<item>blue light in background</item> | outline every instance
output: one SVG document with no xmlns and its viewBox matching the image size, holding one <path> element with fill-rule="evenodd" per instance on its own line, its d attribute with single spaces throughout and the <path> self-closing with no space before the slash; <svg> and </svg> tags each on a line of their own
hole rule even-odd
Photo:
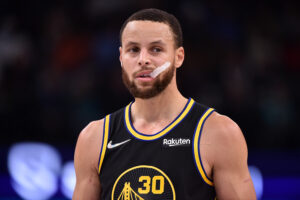
<svg viewBox="0 0 300 200">
<path fill-rule="evenodd" d="M 62 185 L 61 189 L 63 194 L 67 197 L 71 199 L 72 197 L 76 182 L 76 178 L 74 166 L 74 162 L 72 161 L 70 161 L 65 164 L 62 171 Z"/>
<path fill-rule="evenodd" d="M 51 146 L 47 144 L 41 143 L 17 143 L 10 148 L 8 155 L 8 170 L 11 177 L 11 182 L 12 186 L 16 193 L 24 199 L 29 200 L 44 200 L 48 199 L 55 194 L 58 188 L 58 178 L 60 173 L 61 167 L 61 159 L 60 155 L 56 149 Z"/>
<path fill-rule="evenodd" d="M 254 166 L 249 166 L 249 170 L 254 186 L 256 194 L 257 199 L 261 199 L 262 198 L 263 190 L 263 178 L 262 174 L 258 168 Z"/>
</svg>

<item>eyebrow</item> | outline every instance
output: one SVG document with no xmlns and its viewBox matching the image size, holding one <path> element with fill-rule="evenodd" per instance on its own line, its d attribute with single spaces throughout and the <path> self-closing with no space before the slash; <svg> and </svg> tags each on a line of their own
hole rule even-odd
<svg viewBox="0 0 300 200">
<path fill-rule="evenodd" d="M 149 44 L 151 45 L 156 44 L 167 45 L 161 40 L 156 40 L 158 41 L 154 41 Z M 139 43 L 131 41 L 128 42 L 124 45 L 128 46 L 135 45 L 139 45 Z"/>
<path fill-rule="evenodd" d="M 156 40 L 158 41 L 154 41 L 150 43 L 151 45 L 156 44 L 167 45 L 161 40 Z"/>
<path fill-rule="evenodd" d="M 139 45 L 137 44 L 139 43 L 130 41 L 125 44 L 126 46 L 133 45 Z"/>
</svg>

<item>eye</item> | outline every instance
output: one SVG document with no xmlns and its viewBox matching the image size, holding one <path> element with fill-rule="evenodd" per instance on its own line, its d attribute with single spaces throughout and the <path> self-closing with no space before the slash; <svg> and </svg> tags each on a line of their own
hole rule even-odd
<svg viewBox="0 0 300 200">
<path fill-rule="evenodd" d="M 152 52 L 157 53 L 161 52 L 163 50 L 159 47 L 153 47 L 152 50 Z"/>
<path fill-rule="evenodd" d="M 132 47 L 128 49 L 128 52 L 132 53 L 136 53 L 139 52 L 139 48 L 137 47 Z"/>
</svg>

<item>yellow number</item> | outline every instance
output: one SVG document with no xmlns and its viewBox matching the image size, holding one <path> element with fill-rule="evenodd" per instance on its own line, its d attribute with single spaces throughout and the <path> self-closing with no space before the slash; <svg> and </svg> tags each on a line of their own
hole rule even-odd
<svg viewBox="0 0 300 200">
<path fill-rule="evenodd" d="M 155 194 L 162 194 L 164 191 L 164 177 L 162 176 L 154 176 L 152 179 L 152 193 Z M 157 184 L 159 181 L 159 189 L 157 189 Z"/>
<path fill-rule="evenodd" d="M 148 176 L 143 176 L 139 177 L 139 182 L 143 183 L 143 188 L 138 188 L 138 193 L 143 194 L 148 194 L 150 191 L 150 187 L 153 189 L 151 190 L 153 194 L 162 194 L 164 191 L 164 177 L 162 176 L 154 176 L 152 179 L 152 187 L 150 186 L 151 182 L 151 178 Z M 159 185 L 159 188 L 157 188 L 157 185 Z"/>
<path fill-rule="evenodd" d="M 138 179 L 140 180 L 138 181 L 143 183 L 143 187 L 145 188 L 138 188 L 138 192 L 141 194 L 148 194 L 150 192 L 150 188 L 151 178 L 148 176 L 142 176 Z"/>
</svg>

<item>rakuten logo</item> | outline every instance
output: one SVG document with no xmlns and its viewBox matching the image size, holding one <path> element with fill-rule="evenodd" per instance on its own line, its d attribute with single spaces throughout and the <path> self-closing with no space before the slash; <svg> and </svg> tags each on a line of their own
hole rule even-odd
<svg viewBox="0 0 300 200">
<path fill-rule="evenodd" d="M 190 145 L 191 141 L 190 143 L 190 139 L 177 138 L 177 139 L 172 138 L 170 139 L 164 139 L 163 142 L 163 146 L 171 147 L 180 146 L 186 146 Z"/>
</svg>

